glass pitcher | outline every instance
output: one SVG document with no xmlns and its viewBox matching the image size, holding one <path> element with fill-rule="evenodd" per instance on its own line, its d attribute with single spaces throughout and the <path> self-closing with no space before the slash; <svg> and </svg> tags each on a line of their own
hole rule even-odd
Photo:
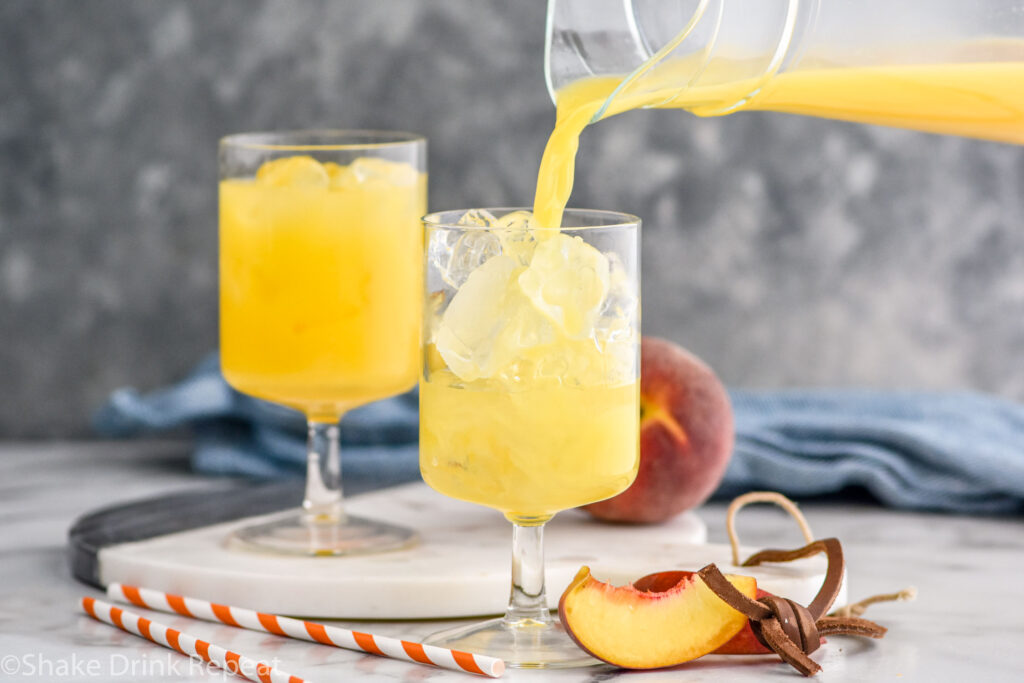
<svg viewBox="0 0 1024 683">
<path fill-rule="evenodd" d="M 549 0 L 545 62 L 548 87 L 555 102 L 593 100 L 593 121 L 635 107 L 681 108 L 702 116 L 726 114 L 743 109 L 782 111 L 1024 144 L 1024 0 Z"/>
</svg>

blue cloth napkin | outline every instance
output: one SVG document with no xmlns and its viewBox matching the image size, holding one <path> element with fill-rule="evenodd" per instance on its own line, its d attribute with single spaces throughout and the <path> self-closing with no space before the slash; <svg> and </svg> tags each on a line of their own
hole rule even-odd
<svg viewBox="0 0 1024 683">
<path fill-rule="evenodd" d="M 191 427 L 196 437 L 191 465 L 199 472 L 270 478 L 304 475 L 306 458 L 306 422 L 304 416 L 293 410 L 241 394 L 230 387 L 221 376 L 218 356 L 212 355 L 199 364 L 192 374 L 178 384 L 143 396 L 129 387 L 115 391 L 94 418 L 94 427 L 101 435 L 121 437 Z M 364 406 L 347 414 L 340 429 L 343 475 L 346 481 L 358 480 L 363 490 L 419 480 L 418 449 L 418 395 L 410 393 Z"/>
<path fill-rule="evenodd" d="M 894 507 L 980 513 L 1004 513 L 1024 510 L 1024 405 L 972 393 L 926 393 L 838 390 L 732 391 L 731 395 L 736 421 L 736 448 L 717 496 L 731 496 L 752 489 L 773 489 L 795 497 L 830 494 L 852 487 L 863 487 L 883 503 Z M 237 393 L 222 379 L 216 355 L 200 364 L 193 374 L 177 385 L 145 395 L 128 388 L 116 391 L 95 417 L 96 430 L 105 436 L 126 436 L 190 426 L 195 432 L 194 469 L 207 473 L 247 475 L 264 478 L 303 475 L 305 459 L 305 421 L 299 413 Z M 341 429 L 343 476 L 369 488 L 418 480 L 417 394 L 412 392 L 354 410 L 344 418 Z"/>
</svg>

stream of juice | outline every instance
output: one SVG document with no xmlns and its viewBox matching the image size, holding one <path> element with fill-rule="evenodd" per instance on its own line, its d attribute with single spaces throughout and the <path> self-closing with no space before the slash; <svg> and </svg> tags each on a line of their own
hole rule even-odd
<svg viewBox="0 0 1024 683">
<path fill-rule="evenodd" d="M 703 80 L 723 84 L 682 89 L 673 74 L 691 74 L 686 63 L 661 65 L 657 84 L 646 83 L 642 91 L 632 93 L 628 87 L 619 92 L 601 118 L 643 107 L 684 109 L 703 116 L 720 114 L 737 101 L 740 105 L 727 111 L 763 110 L 823 117 L 1020 144 L 1024 144 L 1024 62 L 995 62 L 808 69 L 784 73 L 766 81 L 726 78 L 724 74 L 710 74 Z M 540 225 L 557 227 L 572 190 L 575 158 L 580 134 L 600 110 L 608 96 L 622 83 L 622 77 L 596 77 L 577 81 L 557 93 L 557 119 L 540 166 L 533 211 Z"/>
</svg>

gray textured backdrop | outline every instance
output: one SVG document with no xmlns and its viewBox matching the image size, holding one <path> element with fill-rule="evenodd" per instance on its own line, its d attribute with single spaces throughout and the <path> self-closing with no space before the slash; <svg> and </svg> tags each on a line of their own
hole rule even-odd
<svg viewBox="0 0 1024 683">
<path fill-rule="evenodd" d="M 319 126 L 402 128 L 430 136 L 431 205 L 435 208 L 530 201 L 536 165 L 553 117 L 542 77 L 543 0 L 411 0 L 2 0 L 0 12 L 0 437 L 87 435 L 89 415 L 111 389 L 126 384 L 149 389 L 178 378 L 216 342 L 215 144 L 220 135 L 239 130 Z M 574 205 L 634 211 L 645 219 L 645 331 L 676 339 L 707 359 L 729 383 L 756 386 L 861 384 L 888 387 L 972 388 L 1024 399 L 1024 198 L 1024 149 L 1007 146 L 769 114 L 741 114 L 717 120 L 700 120 L 675 112 L 638 112 L 602 124 L 585 135 Z"/>
</svg>

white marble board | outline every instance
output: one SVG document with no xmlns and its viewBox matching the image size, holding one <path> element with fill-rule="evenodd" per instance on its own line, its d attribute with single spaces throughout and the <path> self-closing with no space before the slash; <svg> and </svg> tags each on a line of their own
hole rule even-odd
<svg viewBox="0 0 1024 683">
<path fill-rule="evenodd" d="M 250 518 L 103 548 L 98 552 L 101 583 L 122 582 L 274 613 L 324 618 L 371 619 L 450 618 L 501 613 L 509 591 L 510 524 L 494 511 L 441 496 L 422 484 L 413 484 L 357 497 L 348 504 L 352 513 L 414 527 L 422 535 L 419 545 L 406 550 L 367 556 L 302 558 L 264 555 L 227 548 L 224 540 L 231 528 L 260 518 Z M 706 527 L 697 515 L 690 512 L 664 524 L 640 526 L 599 523 L 580 511 L 563 512 L 547 525 L 546 538 L 548 596 L 552 606 L 581 565 L 589 565 L 598 578 L 624 584 L 656 570 L 697 569 L 709 562 L 718 562 L 723 570 L 754 574 L 762 588 L 807 603 L 820 585 L 825 566 L 821 556 L 789 564 L 749 569 L 731 568 L 728 546 L 706 543 Z"/>
</svg>

